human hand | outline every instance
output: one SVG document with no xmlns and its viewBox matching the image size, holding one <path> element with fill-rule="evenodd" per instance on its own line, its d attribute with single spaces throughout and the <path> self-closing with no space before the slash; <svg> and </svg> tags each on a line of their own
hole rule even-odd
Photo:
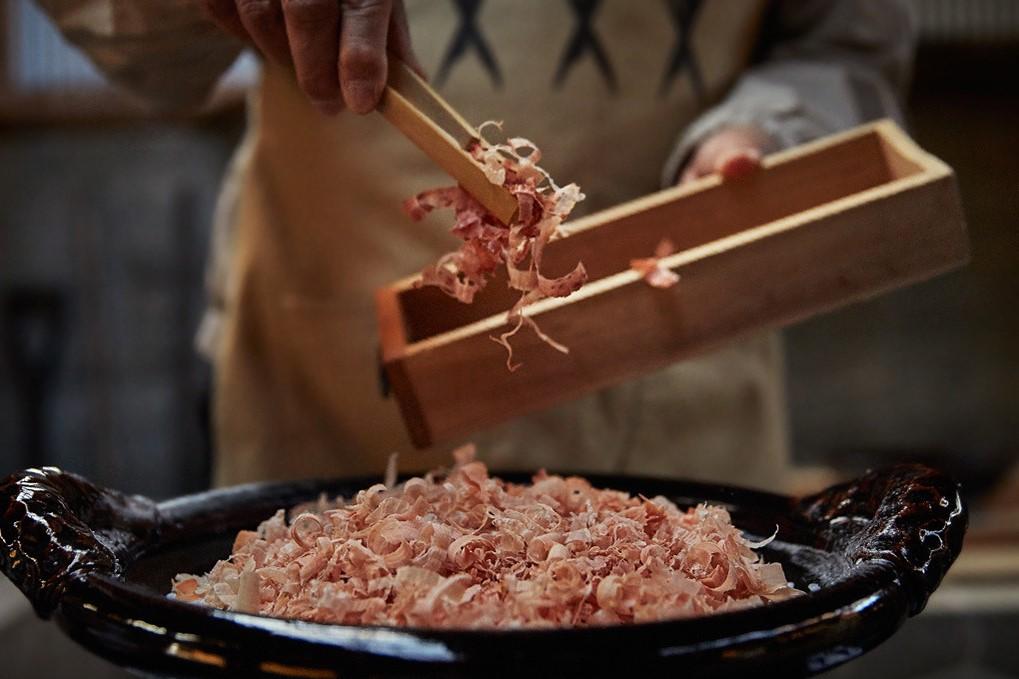
<svg viewBox="0 0 1019 679">
<path fill-rule="evenodd" d="M 387 50 L 416 69 L 420 70 L 412 51 L 403 0 L 199 0 L 207 16 L 224 30 L 246 42 L 254 44 L 264 56 L 279 64 L 294 68 L 299 86 L 319 110 L 328 115 L 337 114 L 344 106 L 357 113 L 368 113 L 376 107 L 381 97 L 388 71 Z"/>
<path fill-rule="evenodd" d="M 721 129 L 705 139 L 697 148 L 681 175 L 679 182 L 681 184 L 718 172 L 726 180 L 736 179 L 753 173 L 759 168 L 763 154 L 774 145 L 771 138 L 759 128 L 750 126 L 734 126 Z"/>
</svg>

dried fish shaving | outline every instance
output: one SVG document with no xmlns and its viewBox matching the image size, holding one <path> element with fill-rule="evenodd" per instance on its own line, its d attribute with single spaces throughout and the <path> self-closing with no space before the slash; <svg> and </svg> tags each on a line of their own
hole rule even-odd
<svg viewBox="0 0 1019 679">
<path fill-rule="evenodd" d="M 459 301 L 470 304 L 498 267 L 505 265 L 509 287 L 522 293 L 508 313 L 506 319 L 512 330 L 492 339 L 507 349 L 507 368 L 514 371 L 520 364 L 513 362 L 513 350 L 509 340 L 525 324 L 535 331 L 540 340 L 565 353 L 567 349 L 542 332 L 535 321 L 523 316 L 524 307 L 541 299 L 552 297 L 566 297 L 582 287 L 588 277 L 580 261 L 567 275 L 551 278 L 541 275 L 541 264 L 543 248 L 560 234 L 559 227 L 584 195 L 575 183 L 559 187 L 538 164 L 542 155 L 537 146 L 528 140 L 516 136 L 503 144 L 490 143 L 480 138 L 467 149 L 483 168 L 490 182 L 509 188 L 518 201 L 518 211 L 511 224 L 503 224 L 459 186 L 427 190 L 405 201 L 404 210 L 413 220 L 419 220 L 433 210 L 448 208 L 454 211 L 453 234 L 465 242 L 458 250 L 443 255 L 432 265 L 423 270 L 418 286 L 435 286 Z M 479 127 L 479 132 L 491 127 L 501 128 L 500 123 L 488 122 Z"/>
<path fill-rule="evenodd" d="M 470 446 L 458 450 L 451 470 L 432 472 L 390 488 L 380 483 L 356 494 L 352 501 L 319 511 L 305 511 L 288 522 L 282 509 L 255 530 L 238 533 L 230 558 L 220 561 L 205 575 L 180 574 L 173 580 L 173 594 L 178 600 L 202 603 L 217 608 L 327 623 L 455 628 L 561 627 L 619 624 L 695 616 L 767 604 L 801 594 L 789 584 L 780 563 L 765 563 L 752 548 L 766 544 L 748 542 L 722 507 L 703 504 L 683 511 L 666 498 L 633 497 L 620 491 L 593 488 L 585 479 L 537 473 L 529 485 L 513 484 L 491 477 Z"/>
</svg>

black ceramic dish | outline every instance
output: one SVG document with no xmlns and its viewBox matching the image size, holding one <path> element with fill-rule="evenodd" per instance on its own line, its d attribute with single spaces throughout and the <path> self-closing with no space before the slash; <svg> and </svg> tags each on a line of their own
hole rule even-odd
<svg viewBox="0 0 1019 679">
<path fill-rule="evenodd" d="M 52 616 L 73 639 L 113 662 L 144 672 L 169 676 L 293 676 L 319 678 L 358 676 L 552 676 L 572 674 L 627 676 L 695 672 L 696 676 L 769 675 L 810 676 L 852 659 L 889 637 L 910 616 L 919 612 L 961 549 L 967 516 L 956 484 L 936 471 L 920 466 L 897 466 L 800 500 L 735 488 L 664 480 L 588 475 L 594 485 L 668 497 L 681 506 L 707 501 L 727 506 L 736 525 L 753 535 L 769 535 L 778 524 L 779 538 L 764 549 L 767 559 L 782 561 L 790 578 L 809 594 L 765 607 L 701 618 L 613 627 L 534 631 L 447 631 L 322 625 L 225 612 L 164 598 L 173 573 L 206 571 L 216 558 L 226 556 L 236 530 L 252 527 L 275 511 L 315 497 L 321 492 L 349 495 L 376 479 L 247 486 L 215 491 L 159 503 L 98 488 L 81 478 L 50 468 L 19 473 L 0 484 L 0 565 L 44 617 Z"/>
</svg>

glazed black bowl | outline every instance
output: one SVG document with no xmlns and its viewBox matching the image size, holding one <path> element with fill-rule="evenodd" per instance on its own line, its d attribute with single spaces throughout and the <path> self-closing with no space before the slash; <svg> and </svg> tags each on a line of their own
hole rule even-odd
<svg viewBox="0 0 1019 679">
<path fill-rule="evenodd" d="M 658 479 L 587 475 L 594 485 L 669 498 L 682 507 L 706 501 L 727 507 L 736 525 L 755 537 L 770 535 L 778 525 L 779 537 L 763 550 L 767 559 L 782 562 L 790 579 L 808 594 L 787 601 L 741 611 L 696 618 L 620 626 L 552 630 L 462 631 L 325 625 L 221 611 L 165 598 L 174 573 L 203 571 L 228 554 L 236 530 L 253 527 L 277 510 L 329 493 L 349 496 L 377 479 L 356 479 L 235 487 L 158 503 L 96 487 L 80 477 L 51 468 L 21 472 L 0 483 L 0 567 L 31 601 L 40 616 L 53 617 L 68 635 L 95 653 L 139 672 L 169 676 L 278 676 L 321 678 L 356 676 L 515 676 L 691 674 L 695 676 L 770 675 L 808 676 L 853 659 L 889 637 L 910 616 L 920 611 L 961 549 L 967 514 L 955 482 L 923 466 L 896 466 L 801 500 L 731 487 Z M 504 479 L 523 480 L 521 475 L 505 474 Z"/>
</svg>

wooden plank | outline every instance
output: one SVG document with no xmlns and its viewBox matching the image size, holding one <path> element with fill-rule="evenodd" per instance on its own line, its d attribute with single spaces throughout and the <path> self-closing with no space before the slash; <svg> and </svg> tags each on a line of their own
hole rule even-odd
<svg viewBox="0 0 1019 679">
<path fill-rule="evenodd" d="M 426 447 L 432 437 L 427 424 L 427 418 L 416 397 L 414 385 L 406 372 L 403 357 L 406 348 L 405 333 L 397 292 L 390 288 L 380 288 L 375 295 L 376 306 L 379 323 L 381 356 L 391 390 L 397 395 L 398 404 L 413 444 L 420 448 Z"/>
<path fill-rule="evenodd" d="M 627 268 L 631 259 L 650 256 L 662 238 L 669 238 L 679 251 L 692 248 L 881 184 L 891 179 L 875 132 L 870 128 L 824 146 L 766 159 L 767 173 L 738 182 L 723 183 L 714 177 L 689 185 L 667 189 L 566 224 L 569 236 L 549 244 L 545 251 L 543 266 L 547 275 L 560 275 L 571 270 L 581 260 L 593 281 Z M 506 285 L 503 271 L 498 273 L 470 306 L 459 303 L 434 288 L 409 289 L 412 279 L 400 282 L 405 288 L 402 301 L 409 341 L 417 341 L 498 313 L 512 305 L 517 295 Z"/>
<path fill-rule="evenodd" d="M 954 582 L 973 580 L 986 582 L 990 580 L 1004 580 L 1019 581 L 1019 542 L 975 543 L 967 535 L 965 548 L 946 576 L 947 581 Z M 1013 521 L 1019 519 L 1019 517 L 1012 517 Z"/>
<path fill-rule="evenodd" d="M 907 209 L 896 210 L 893 218 L 881 219 L 862 206 L 809 225 L 718 248 L 704 246 L 699 253 L 685 253 L 668 263 L 682 276 L 680 284 L 667 292 L 650 288 L 634 274 L 620 273 L 577 301 L 539 310 L 534 315 L 545 331 L 572 349 L 567 360 L 523 332 L 514 346 L 524 367 L 512 375 L 502 368 L 497 347 L 487 338 L 500 327 L 478 327 L 440 346 L 419 345 L 403 361 L 435 439 L 457 435 L 523 412 L 539 409 L 605 385 L 654 370 L 757 329 L 790 323 L 952 267 L 963 257 L 957 242 L 919 239 L 910 227 L 939 215 L 911 216 Z M 932 205 L 938 205 L 938 191 L 926 190 Z M 810 266 L 813 261 L 824 261 L 825 267 Z"/>
<path fill-rule="evenodd" d="M 710 183 L 692 191 L 671 191 L 593 216 L 560 247 L 583 234 L 596 271 L 603 267 L 606 273 L 569 298 L 539 301 L 528 310 L 548 334 L 572 349 L 566 358 L 523 331 L 515 339 L 515 356 L 525 364 L 512 374 L 502 366 L 501 349 L 488 339 L 506 324 L 502 312 L 407 344 L 399 351 L 399 367 L 412 389 L 419 421 L 408 425 L 429 435 L 415 440 L 420 445 L 455 436 L 654 370 L 754 331 L 784 325 L 954 268 L 967 259 L 968 249 L 954 176 L 941 162 L 909 149 L 891 164 L 885 154 L 896 153 L 902 139 L 884 140 L 882 126 L 869 126 L 863 134 L 844 136 L 776 158 L 752 183 L 726 185 Z M 685 248 L 662 262 L 682 276 L 678 285 L 665 291 L 649 287 L 620 258 L 618 241 L 638 229 L 650 250 L 663 228 L 684 229 L 687 222 L 676 217 L 691 214 L 710 224 L 684 242 Z M 842 171 L 825 149 L 840 146 L 846 157 Z M 402 299 L 388 311 L 406 317 L 410 306 Z M 811 171 L 806 175 L 782 169 L 799 163 Z M 780 204 L 792 205 L 795 211 L 785 215 Z M 848 178 L 838 196 L 839 176 Z M 896 179 L 892 169 L 907 173 Z"/>
<path fill-rule="evenodd" d="M 895 124 L 890 121 L 881 121 L 875 124 L 875 130 L 880 141 L 882 156 L 890 173 L 893 178 L 901 178 L 922 171 L 945 173 L 951 173 L 950 169 L 937 158 L 925 152 Z"/>
<path fill-rule="evenodd" d="M 386 119 L 398 129 L 495 216 L 504 223 L 510 223 L 517 212 L 517 199 L 504 187 L 490 182 L 481 167 L 464 149 L 473 140 L 479 138 L 478 132 L 471 126 L 423 80 L 404 63 L 391 58 L 388 82 L 378 109 Z"/>
</svg>

